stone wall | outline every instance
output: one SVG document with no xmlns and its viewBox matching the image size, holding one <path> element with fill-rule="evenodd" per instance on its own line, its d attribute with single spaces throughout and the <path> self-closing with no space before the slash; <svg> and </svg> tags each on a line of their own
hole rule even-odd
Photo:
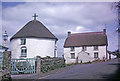
<svg viewBox="0 0 120 81">
<path fill-rule="evenodd" d="M 6 51 L 4 52 L 3 61 L 2 74 L 2 79 L 4 80 L 8 79 L 7 80 L 11 78 L 11 52 L 10 51 Z"/>
<path fill-rule="evenodd" d="M 49 71 L 52 70 L 59 68 L 65 67 L 66 66 L 65 61 L 63 58 L 53 57 L 55 58 L 48 57 L 42 58 L 39 56 L 37 56 L 37 64 L 36 73 L 42 73 L 40 72 L 44 73 Z"/>
</svg>

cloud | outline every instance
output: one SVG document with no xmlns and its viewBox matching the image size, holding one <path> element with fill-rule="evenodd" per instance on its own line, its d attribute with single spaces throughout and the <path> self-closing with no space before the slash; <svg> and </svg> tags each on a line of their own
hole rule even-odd
<svg viewBox="0 0 120 81">
<path fill-rule="evenodd" d="M 96 27 L 95 30 L 98 31 L 105 29 L 106 29 L 106 25 L 100 25 Z"/>
<path fill-rule="evenodd" d="M 10 37 L 12 36 L 22 27 L 28 22 L 33 19 L 32 16 L 35 13 L 39 14 L 38 15 L 38 20 L 44 24 L 59 40 L 58 45 L 60 45 L 58 50 L 58 51 L 61 55 L 63 51 L 59 52 L 63 46 L 64 41 L 67 36 L 67 33 L 69 30 L 73 32 L 81 32 L 96 31 L 100 31 L 105 27 L 102 27 L 106 24 L 109 24 L 115 20 L 117 18 L 116 11 L 112 11 L 111 8 L 111 3 L 107 3 L 86 2 L 87 3 L 79 2 L 75 2 L 71 3 L 67 2 L 63 3 L 63 2 L 58 3 L 54 2 L 52 3 L 45 2 L 47 3 L 41 2 L 29 2 L 21 4 L 16 3 L 18 4 L 14 6 L 4 7 L 3 5 L 2 15 L 3 19 L 3 30 L 7 30 Z M 8 5 L 12 3 L 7 3 Z M 3 2 L 3 4 L 7 4 L 5 3 Z M 110 29 L 112 28 L 107 27 Z"/>
<path fill-rule="evenodd" d="M 92 31 L 86 28 L 81 26 L 77 26 L 76 29 L 76 31 L 81 33 L 85 32 L 89 32 Z"/>
</svg>

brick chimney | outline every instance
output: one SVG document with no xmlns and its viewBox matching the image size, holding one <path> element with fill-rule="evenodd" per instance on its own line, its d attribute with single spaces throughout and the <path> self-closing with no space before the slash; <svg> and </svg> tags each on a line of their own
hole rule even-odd
<svg viewBox="0 0 120 81">
<path fill-rule="evenodd" d="M 68 37 L 71 33 L 70 30 L 69 32 L 68 30 Z"/>
<path fill-rule="evenodd" d="M 106 29 L 103 29 L 103 31 L 106 35 Z"/>
</svg>

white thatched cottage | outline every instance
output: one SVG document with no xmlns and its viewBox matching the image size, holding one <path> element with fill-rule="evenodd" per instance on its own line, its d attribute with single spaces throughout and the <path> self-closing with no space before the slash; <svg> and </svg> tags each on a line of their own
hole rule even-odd
<svg viewBox="0 0 120 81">
<path fill-rule="evenodd" d="M 33 20 L 29 22 L 22 28 L 10 39 L 11 43 L 11 50 L 12 58 L 32 58 L 38 56 L 44 57 L 48 56 L 53 57 L 57 57 L 57 53 L 56 44 L 58 39 L 43 25 L 40 21 L 36 20 L 36 16 L 37 17 L 35 13 L 35 15 L 34 18 L 35 16 L 34 20 Z"/>
<path fill-rule="evenodd" d="M 107 59 L 108 55 L 107 54 L 107 48 L 108 44 L 107 40 L 106 29 L 105 29 L 101 32 L 93 32 L 83 33 L 79 33 L 71 34 L 71 32 L 68 32 L 68 36 L 66 40 L 65 39 L 64 48 L 64 57 L 66 61 L 67 64 L 74 63 L 78 62 L 81 63 L 87 62 L 99 59 Z"/>
</svg>

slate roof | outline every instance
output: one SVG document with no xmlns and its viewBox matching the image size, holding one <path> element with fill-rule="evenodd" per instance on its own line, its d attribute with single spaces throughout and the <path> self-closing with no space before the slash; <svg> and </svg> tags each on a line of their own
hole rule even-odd
<svg viewBox="0 0 120 81">
<path fill-rule="evenodd" d="M 58 40 L 45 26 L 40 22 L 37 20 L 33 20 L 29 22 L 16 33 L 10 40 L 11 42 L 12 39 L 19 38 L 27 38 L 31 37 L 38 38 L 43 38 L 54 39 Z"/>
<path fill-rule="evenodd" d="M 65 41 L 64 46 L 65 47 L 69 47 L 76 46 L 74 47 L 85 46 L 94 46 L 99 45 L 97 46 L 104 45 L 108 45 L 107 38 L 106 34 L 103 32 L 90 32 L 86 33 L 82 33 L 70 34 Z"/>
</svg>

